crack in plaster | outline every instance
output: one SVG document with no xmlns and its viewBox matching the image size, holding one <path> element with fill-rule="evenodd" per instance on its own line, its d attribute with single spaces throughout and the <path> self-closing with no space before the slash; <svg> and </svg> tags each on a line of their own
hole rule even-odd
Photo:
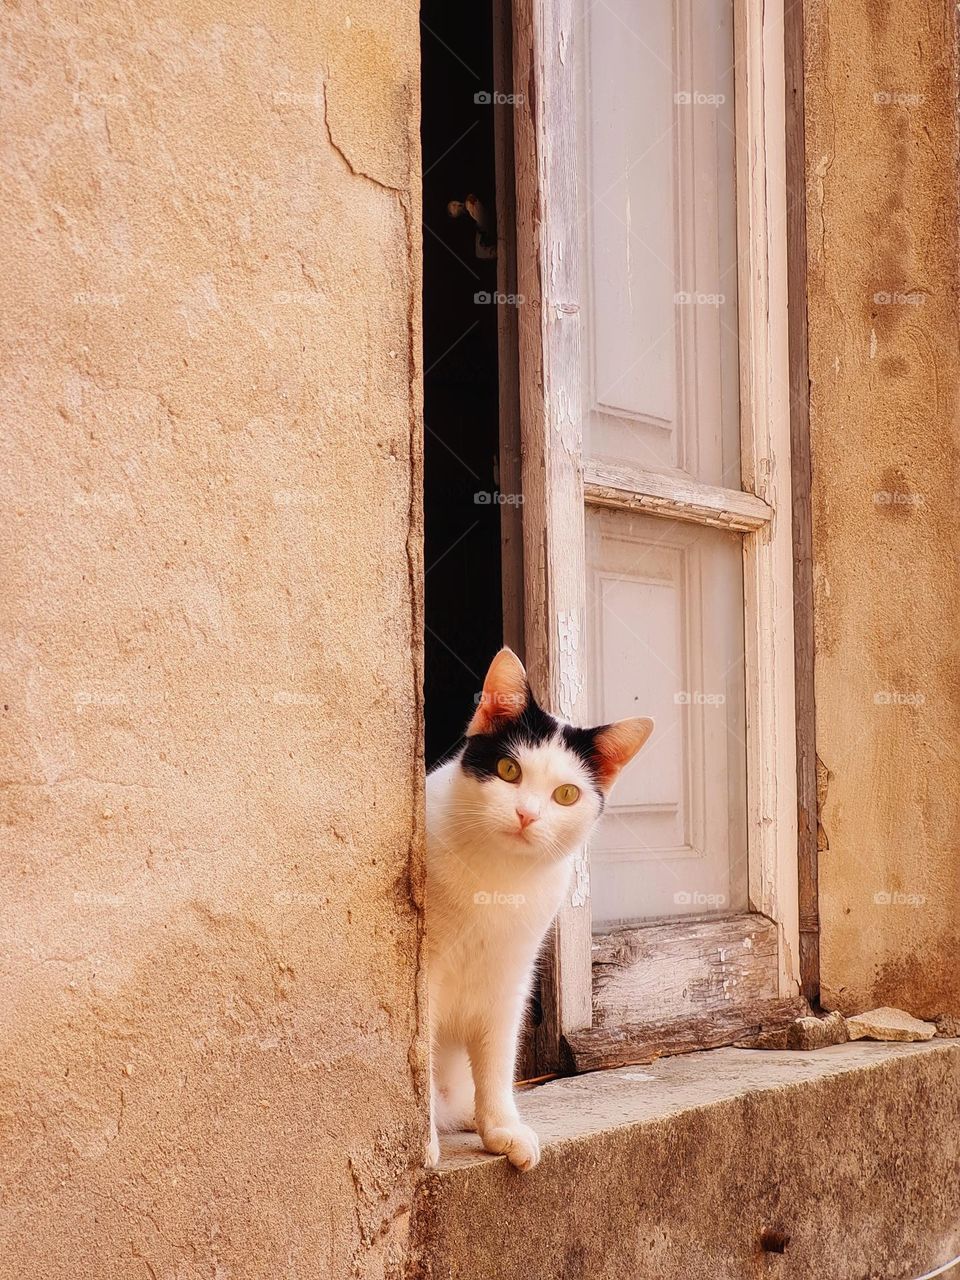
<svg viewBox="0 0 960 1280">
<path fill-rule="evenodd" d="M 330 146 L 343 161 L 352 175 L 368 180 L 379 188 L 402 196 L 406 194 L 405 189 L 387 182 L 355 164 L 343 146 L 336 140 L 329 116 L 327 83 L 323 84 L 323 109 L 322 113 L 325 129 Z"/>
</svg>

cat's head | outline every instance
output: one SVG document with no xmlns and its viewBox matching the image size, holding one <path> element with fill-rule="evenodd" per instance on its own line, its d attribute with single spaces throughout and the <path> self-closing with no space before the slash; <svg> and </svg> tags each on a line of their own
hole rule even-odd
<svg viewBox="0 0 960 1280">
<path fill-rule="evenodd" d="M 604 803 L 620 772 L 646 742 L 655 726 L 650 718 L 632 718 L 589 729 L 574 728 L 544 711 L 535 701 L 522 662 L 509 648 L 503 648 L 495 657 L 487 673 L 479 703 L 466 732 L 466 744 L 460 759 L 460 791 L 477 827 L 519 852 L 564 857 L 582 845 L 603 809 Z"/>
</svg>

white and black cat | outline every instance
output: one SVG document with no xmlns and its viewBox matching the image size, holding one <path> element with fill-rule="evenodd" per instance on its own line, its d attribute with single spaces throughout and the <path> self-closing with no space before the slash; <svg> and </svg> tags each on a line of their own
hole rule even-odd
<svg viewBox="0 0 960 1280">
<path fill-rule="evenodd" d="M 539 1159 L 538 1137 L 519 1117 L 512 1089 L 518 1038 L 541 944 L 568 888 L 574 859 L 587 840 L 617 776 L 649 738 L 654 723 L 648 718 L 629 719 L 592 729 L 577 729 L 544 712 L 533 698 L 522 663 L 505 647 L 494 657 L 462 749 L 432 772 L 427 779 L 427 888 L 426 907 L 432 1103 L 428 1166 L 438 1162 L 438 1131 L 476 1129 L 487 1151 L 502 1153 L 519 1169 L 531 1169 Z"/>
</svg>

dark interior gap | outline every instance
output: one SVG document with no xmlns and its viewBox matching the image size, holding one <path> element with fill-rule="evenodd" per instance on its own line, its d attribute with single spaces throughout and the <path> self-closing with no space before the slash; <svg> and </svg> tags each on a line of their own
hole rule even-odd
<svg viewBox="0 0 960 1280">
<path fill-rule="evenodd" d="M 429 768 L 458 742 L 491 657 L 504 640 L 501 594 L 501 510 L 497 502 L 499 434 L 498 306 L 491 300 L 497 291 L 497 260 L 487 252 L 494 235 L 496 198 L 493 93 L 493 16 L 490 4 L 452 4 L 447 0 L 424 0 L 421 8 L 423 200 L 423 299 L 425 466 L 425 678 L 426 756 Z M 449 211 L 450 203 L 464 204 L 474 196 L 489 218 L 489 233 L 481 233 L 467 209 L 454 218 Z"/>
</svg>

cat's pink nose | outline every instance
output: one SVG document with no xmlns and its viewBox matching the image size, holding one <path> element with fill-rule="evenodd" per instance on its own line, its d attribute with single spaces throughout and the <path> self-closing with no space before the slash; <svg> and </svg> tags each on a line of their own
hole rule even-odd
<svg viewBox="0 0 960 1280">
<path fill-rule="evenodd" d="M 538 815 L 520 809 L 516 809 L 516 813 L 518 818 L 521 830 L 524 830 L 528 826 L 537 820 Z"/>
</svg>

